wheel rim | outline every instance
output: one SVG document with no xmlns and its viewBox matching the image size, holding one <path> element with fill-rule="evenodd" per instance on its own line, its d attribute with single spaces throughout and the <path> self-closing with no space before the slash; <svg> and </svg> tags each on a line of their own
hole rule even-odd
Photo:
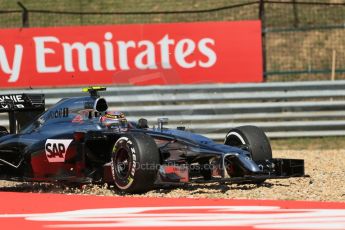
<svg viewBox="0 0 345 230">
<path fill-rule="evenodd" d="M 231 160 L 227 158 L 225 158 L 224 165 L 225 170 L 227 171 L 228 175 L 232 177 L 235 171 L 234 166 Z"/>
<path fill-rule="evenodd" d="M 131 156 L 130 152 L 125 148 L 121 148 L 117 151 L 116 156 L 114 162 L 115 167 L 114 170 L 117 177 L 121 180 L 125 180 L 129 177 L 131 170 L 132 163 Z"/>
</svg>

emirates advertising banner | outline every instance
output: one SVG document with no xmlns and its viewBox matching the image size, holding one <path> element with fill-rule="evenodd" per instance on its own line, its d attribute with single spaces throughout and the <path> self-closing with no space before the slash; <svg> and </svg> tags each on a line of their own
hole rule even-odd
<svg viewBox="0 0 345 230">
<path fill-rule="evenodd" d="M 94 85 L 108 85 L 123 84 L 142 85 L 185 84 L 227 83 L 242 82 L 262 82 L 262 62 L 261 29 L 260 21 L 235 21 L 233 22 L 213 22 L 121 25 L 66 27 L 0 29 L 0 88 L 52 87 Z"/>
</svg>

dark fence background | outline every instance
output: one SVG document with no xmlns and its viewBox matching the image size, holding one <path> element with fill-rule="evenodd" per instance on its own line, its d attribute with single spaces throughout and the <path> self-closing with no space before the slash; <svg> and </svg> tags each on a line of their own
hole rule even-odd
<svg viewBox="0 0 345 230">
<path fill-rule="evenodd" d="M 265 60 L 265 76 L 268 81 L 274 81 L 330 79 L 345 79 L 345 0 L 283 0 L 277 1 L 259 0 L 255 1 L 243 0 L 102 0 L 23 0 L 19 3 L 7 0 L 0 0 L 0 27 L 4 28 L 88 25 L 138 23 L 213 21 L 248 20 L 261 19 L 263 28 L 263 44 Z"/>
</svg>

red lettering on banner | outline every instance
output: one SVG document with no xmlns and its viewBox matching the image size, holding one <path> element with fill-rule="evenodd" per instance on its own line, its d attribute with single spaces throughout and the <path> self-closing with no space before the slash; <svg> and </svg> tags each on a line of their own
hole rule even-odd
<svg viewBox="0 0 345 230">
<path fill-rule="evenodd" d="M 97 84 L 167 84 L 246 82 L 257 82 L 262 80 L 261 33 L 259 21 L 243 21 L 241 22 L 216 22 L 160 24 L 130 25 L 72 27 L 13 29 L 0 30 L 0 87 L 4 88 L 11 87 L 70 86 Z"/>
</svg>

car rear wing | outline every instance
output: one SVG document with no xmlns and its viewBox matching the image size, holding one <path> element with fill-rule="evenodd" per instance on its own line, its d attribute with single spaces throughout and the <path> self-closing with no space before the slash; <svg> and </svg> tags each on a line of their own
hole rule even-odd
<svg viewBox="0 0 345 230">
<path fill-rule="evenodd" d="M 9 123 L 10 133 L 16 133 L 17 129 L 19 129 L 27 125 L 40 114 L 45 111 L 45 98 L 44 94 L 10 94 L 6 95 L 0 95 L 0 113 L 4 113 L 7 112 L 9 116 Z"/>
</svg>

